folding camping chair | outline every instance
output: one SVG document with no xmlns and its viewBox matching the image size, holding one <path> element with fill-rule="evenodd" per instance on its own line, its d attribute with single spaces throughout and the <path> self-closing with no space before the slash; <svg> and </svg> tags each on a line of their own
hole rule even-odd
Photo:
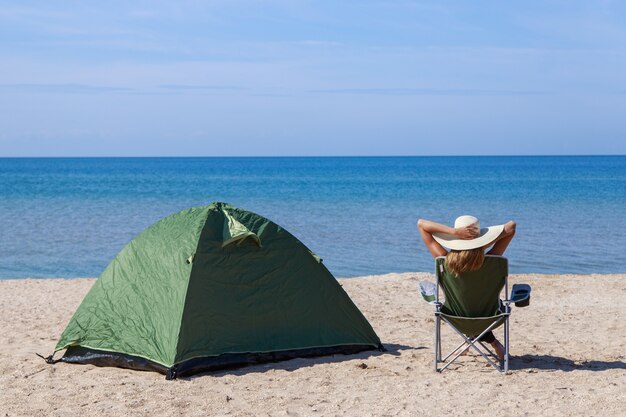
<svg viewBox="0 0 626 417">
<path fill-rule="evenodd" d="M 511 311 L 511 302 L 520 308 L 529 304 L 531 287 L 525 284 L 515 284 L 512 289 L 510 298 L 508 291 L 508 260 L 502 256 L 486 255 L 484 262 L 480 269 L 465 273 L 457 277 L 445 269 L 445 257 L 436 257 L 436 284 L 425 282 L 419 283 L 423 298 L 428 302 L 435 305 L 435 371 L 441 372 L 472 347 L 492 366 L 502 372 L 507 372 L 509 365 L 509 318 Z M 485 334 L 504 324 L 504 345 L 505 353 L 502 361 L 480 340 Z M 464 341 L 442 359 L 441 326 L 442 321 L 448 324 Z M 442 304 L 439 300 L 439 287 L 443 290 L 445 300 Z M 500 293 L 504 287 L 505 299 L 500 301 Z"/>
</svg>

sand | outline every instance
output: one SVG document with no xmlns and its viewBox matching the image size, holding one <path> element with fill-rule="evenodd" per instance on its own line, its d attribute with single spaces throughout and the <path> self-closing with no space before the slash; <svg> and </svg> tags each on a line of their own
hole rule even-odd
<svg viewBox="0 0 626 417">
<path fill-rule="evenodd" d="M 506 375 L 487 367 L 474 356 L 463 357 L 461 363 L 440 374 L 433 371 L 433 308 L 421 300 L 417 285 L 421 279 L 432 279 L 432 275 L 423 272 L 344 279 L 340 282 L 374 327 L 389 351 L 296 360 L 213 373 L 172 381 L 157 373 L 61 363 L 48 365 L 34 353 L 50 354 L 69 319 L 94 281 L 90 279 L 0 280 L 0 416 L 152 415 L 179 416 L 229 415 L 234 416 L 315 416 L 338 415 L 365 416 L 471 415 L 626 416 L 626 275 L 512 275 L 511 282 L 528 282 L 533 288 L 531 306 L 513 309 L 511 320 L 511 371 Z M 458 340 L 449 329 L 443 333 L 445 347 Z"/>
</svg>

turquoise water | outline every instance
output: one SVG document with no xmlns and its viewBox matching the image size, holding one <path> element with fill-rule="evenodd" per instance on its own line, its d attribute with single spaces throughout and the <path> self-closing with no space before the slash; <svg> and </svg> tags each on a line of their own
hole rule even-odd
<svg viewBox="0 0 626 417">
<path fill-rule="evenodd" d="M 450 223 L 460 214 L 476 214 L 484 225 L 503 223 L 511 219 L 518 221 L 518 233 L 507 252 L 513 273 L 626 273 L 626 156 L 568 157 L 395 157 L 297 158 L 0 158 L 0 278 L 96 276 L 131 238 L 158 219 L 188 207 L 224 201 L 258 213 L 285 227 L 324 259 L 325 264 L 338 277 L 406 271 L 431 271 L 434 263 L 420 241 L 415 225 L 419 217 Z"/>
</svg>

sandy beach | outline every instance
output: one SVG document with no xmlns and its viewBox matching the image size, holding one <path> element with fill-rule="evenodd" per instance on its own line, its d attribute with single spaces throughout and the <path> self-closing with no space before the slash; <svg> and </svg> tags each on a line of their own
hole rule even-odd
<svg viewBox="0 0 626 417">
<path fill-rule="evenodd" d="M 6 416 L 143 415 L 190 416 L 220 415 L 245 416 L 294 416 L 339 415 L 369 416 L 458 415 L 484 415 L 488 414 L 570 416 L 626 416 L 626 303 L 622 302 L 626 289 L 626 275 L 512 275 L 509 283 L 526 282 L 533 286 L 531 306 L 524 308 L 514 308 L 511 320 L 511 370 L 507 376 L 487 367 L 474 356 L 463 357 L 460 364 L 440 374 L 433 371 L 433 308 L 421 300 L 417 282 L 434 277 L 425 273 L 406 273 L 346 279 L 339 280 L 376 331 L 389 351 L 296 360 L 230 370 L 167 382 L 162 374 L 86 365 L 47 364 L 34 353 L 50 354 L 69 319 L 93 283 L 94 279 L 29 279 L 0 281 L 0 310 L 2 321 L 0 332 L 0 414 Z M 444 348 L 458 341 L 451 331 L 443 328 Z"/>
</svg>

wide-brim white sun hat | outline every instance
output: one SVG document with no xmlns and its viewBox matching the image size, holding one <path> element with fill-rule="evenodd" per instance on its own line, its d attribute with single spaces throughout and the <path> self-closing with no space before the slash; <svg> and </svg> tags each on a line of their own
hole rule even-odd
<svg viewBox="0 0 626 417">
<path fill-rule="evenodd" d="M 504 228 L 504 225 L 499 225 L 482 228 L 481 229 L 479 220 L 476 217 L 467 215 L 463 215 L 456 219 L 454 225 L 455 228 L 462 228 L 473 225 L 480 230 L 479 237 L 472 239 L 460 239 L 455 236 L 443 233 L 433 233 L 433 237 L 439 244 L 452 250 L 469 250 L 486 246 L 495 241 L 502 232 Z"/>
</svg>

